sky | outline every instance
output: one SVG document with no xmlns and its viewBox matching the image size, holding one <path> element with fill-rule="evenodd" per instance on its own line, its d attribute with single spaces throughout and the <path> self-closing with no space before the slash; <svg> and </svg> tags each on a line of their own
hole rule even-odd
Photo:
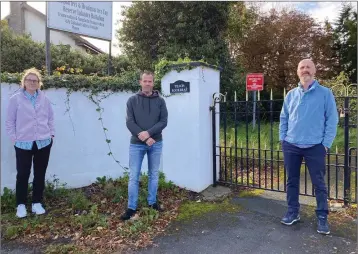
<svg viewBox="0 0 358 254">
<path fill-rule="evenodd" d="M 334 22 L 338 17 L 341 7 L 343 3 L 350 3 L 357 8 L 357 2 L 336 1 L 334 2 L 264 2 L 262 9 L 267 10 L 273 7 L 277 8 L 288 7 L 294 8 L 304 12 L 308 14 L 319 22 L 323 22 L 327 18 L 330 22 Z"/>
<path fill-rule="evenodd" d="M 334 2 L 256 2 L 253 4 L 260 6 L 260 9 L 265 12 L 272 8 L 278 9 L 285 8 L 297 9 L 304 12 L 308 14 L 314 18 L 319 22 L 323 22 L 326 18 L 333 23 L 337 18 L 339 14 L 340 8 L 343 2 Z M 118 41 L 115 36 L 115 31 L 119 28 L 120 24 L 119 20 L 122 18 L 121 14 L 121 10 L 123 6 L 130 6 L 132 2 L 128 1 L 124 2 L 113 2 L 113 14 L 112 12 L 113 22 L 112 28 L 113 32 L 112 49 L 112 54 L 115 55 L 120 54 L 120 48 L 116 45 Z M 109 43 L 105 41 L 84 37 L 85 38 L 99 48 L 108 53 L 109 49 Z M 46 10 L 46 6 L 45 2 L 26 2 L 44 14 Z M 1 2 L 1 18 L 2 18 L 9 14 L 10 2 Z M 352 4 L 357 8 L 357 2 L 349 2 Z"/>
</svg>

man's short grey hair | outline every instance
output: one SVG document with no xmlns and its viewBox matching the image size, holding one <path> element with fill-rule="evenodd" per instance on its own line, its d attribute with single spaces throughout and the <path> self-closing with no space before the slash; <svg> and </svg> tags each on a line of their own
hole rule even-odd
<svg viewBox="0 0 358 254">
<path fill-rule="evenodd" d="M 153 78 L 154 81 L 154 73 L 150 71 L 145 70 L 141 72 L 140 75 L 140 80 L 141 80 L 144 74 L 149 75 L 151 75 Z"/>
</svg>

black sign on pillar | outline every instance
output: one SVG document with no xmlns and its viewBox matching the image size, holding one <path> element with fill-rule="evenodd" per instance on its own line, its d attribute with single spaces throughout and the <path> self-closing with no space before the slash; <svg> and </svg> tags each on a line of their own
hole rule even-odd
<svg viewBox="0 0 358 254">
<path fill-rule="evenodd" d="M 186 82 L 181 80 L 177 80 L 176 82 L 172 83 L 170 83 L 170 92 L 171 94 L 180 93 L 189 93 L 190 91 L 190 82 Z"/>
</svg>

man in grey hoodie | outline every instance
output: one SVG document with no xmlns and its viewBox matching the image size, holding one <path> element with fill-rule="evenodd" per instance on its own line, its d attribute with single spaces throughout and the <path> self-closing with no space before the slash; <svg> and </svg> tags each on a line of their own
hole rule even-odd
<svg viewBox="0 0 358 254">
<path fill-rule="evenodd" d="M 139 180 L 143 158 L 147 153 L 148 161 L 148 196 L 147 200 L 150 207 L 159 211 L 160 209 L 157 200 L 157 191 L 158 187 L 160 162 L 162 151 L 162 131 L 167 125 L 168 113 L 165 101 L 160 95 L 158 91 L 153 91 L 154 83 L 154 74 L 145 70 L 141 75 L 140 79 L 141 91 L 129 98 L 127 102 L 127 112 L 126 125 L 131 134 L 129 157 L 129 171 L 130 169 L 128 188 L 128 207 L 124 214 L 121 216 L 121 220 L 127 220 L 134 216 L 136 212 L 137 206 L 139 187 Z"/>
</svg>

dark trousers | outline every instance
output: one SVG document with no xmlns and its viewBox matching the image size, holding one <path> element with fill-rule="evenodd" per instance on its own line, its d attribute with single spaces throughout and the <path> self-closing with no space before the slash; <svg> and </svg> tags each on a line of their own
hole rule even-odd
<svg viewBox="0 0 358 254">
<path fill-rule="evenodd" d="M 33 144 L 32 150 L 26 150 L 15 147 L 16 155 L 17 178 L 16 179 L 16 199 L 17 205 L 22 204 L 26 205 L 27 201 L 28 189 L 28 183 L 31 170 L 32 163 L 33 161 L 34 169 L 33 190 L 32 203 L 41 203 L 43 198 L 43 194 L 45 185 L 45 176 L 48 163 L 50 155 L 50 151 L 52 146 L 52 140 L 51 144 L 39 150 L 35 141 Z"/>
<path fill-rule="evenodd" d="M 329 212 L 328 212 L 327 189 L 324 178 L 325 174 L 325 160 L 326 152 L 325 147 L 321 144 L 319 144 L 309 148 L 300 148 L 284 141 L 282 145 L 284 157 L 284 164 L 287 171 L 288 178 L 287 183 L 287 195 L 288 211 L 291 212 L 298 213 L 300 208 L 299 199 L 300 171 L 303 157 L 308 168 L 312 183 L 314 187 L 317 205 L 316 214 L 318 216 L 327 216 Z"/>
</svg>

